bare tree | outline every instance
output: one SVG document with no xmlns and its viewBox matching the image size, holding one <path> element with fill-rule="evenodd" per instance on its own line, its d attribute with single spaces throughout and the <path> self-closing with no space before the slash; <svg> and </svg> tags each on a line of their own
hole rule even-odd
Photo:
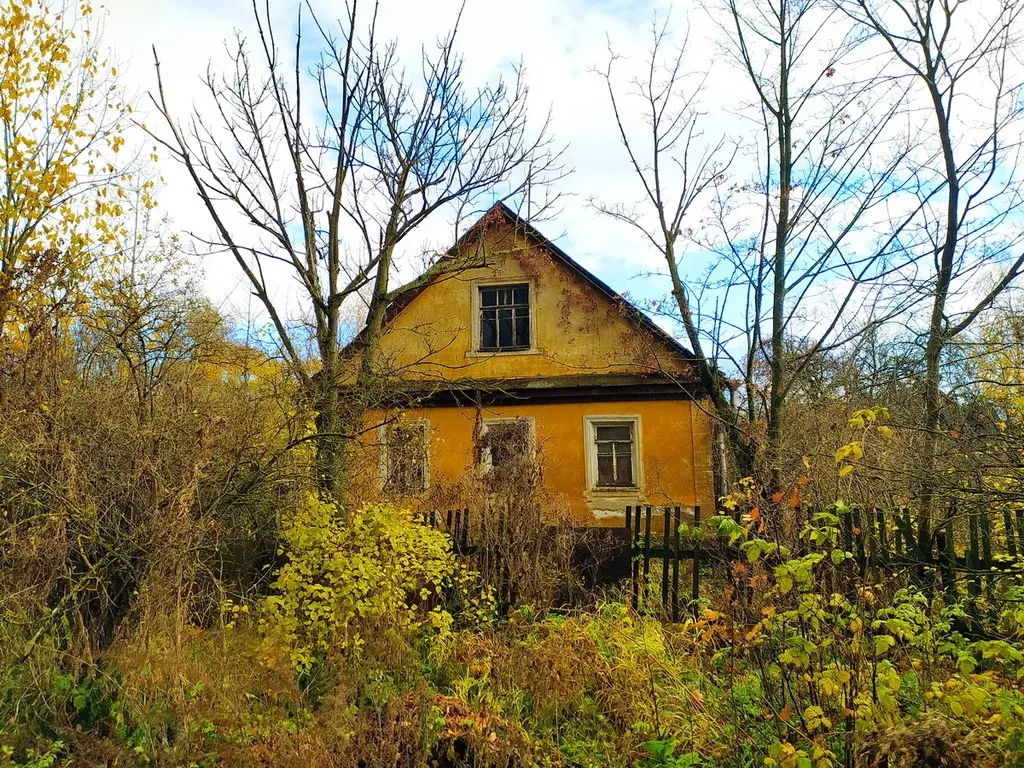
<svg viewBox="0 0 1024 768">
<path fill-rule="evenodd" d="M 644 188 L 642 202 L 630 204 L 591 200 L 591 205 L 601 213 L 634 228 L 664 259 L 671 284 L 671 293 L 692 351 L 702 386 L 727 430 L 728 443 L 740 474 L 752 472 L 754 457 L 750 439 L 728 397 L 728 384 L 719 373 L 714 354 L 707 354 L 686 283 L 681 276 L 680 263 L 686 249 L 679 247 L 685 223 L 704 194 L 724 174 L 735 154 L 723 138 L 701 147 L 695 146 L 701 135 L 699 100 L 701 80 L 694 88 L 686 88 L 685 44 L 668 52 L 669 22 L 653 26 L 650 54 L 643 76 L 633 80 L 628 95 L 641 103 L 649 134 L 632 137 L 625 121 L 627 115 L 613 70 L 620 59 L 609 44 L 608 64 L 598 72 L 606 84 L 620 139 L 627 153 L 631 168 Z M 669 182 L 670 175 L 679 177 L 675 189 Z"/>
<path fill-rule="evenodd" d="M 960 0 L 833 0 L 833 5 L 874 37 L 891 54 L 888 66 L 912 88 L 905 107 L 918 150 L 911 158 L 906 174 L 916 177 L 919 214 L 904 246 L 918 252 L 923 270 L 908 277 L 905 284 L 928 300 L 929 310 L 924 335 L 925 372 L 918 541 L 930 551 L 936 500 L 936 459 L 944 431 L 942 421 L 943 353 L 1018 279 L 1024 266 L 1024 236 L 1017 220 L 1024 197 L 1021 173 L 1021 35 L 1024 4 L 1013 0 L 969 4 Z"/>
<path fill-rule="evenodd" d="M 217 232 L 207 246 L 230 251 L 267 316 L 283 356 L 294 371 L 316 417 L 314 435 L 323 490 L 337 495 L 343 490 L 346 448 L 370 405 L 363 396 L 376 373 L 379 337 L 387 306 L 427 277 L 398 288 L 394 284 L 401 250 L 426 220 L 446 213 L 458 220 L 486 200 L 522 201 L 529 186 L 541 184 L 558 172 L 558 152 L 553 151 L 546 122 L 535 132 L 527 124 L 528 92 L 519 68 L 512 83 L 501 81 L 473 90 L 464 83 L 463 61 L 454 47 L 458 24 L 431 49 L 424 49 L 417 73 L 404 69 L 396 45 L 377 38 L 377 6 L 363 16 L 354 2 L 345 6 L 345 17 L 333 26 L 316 17 L 308 3 L 299 2 L 290 55 L 282 54 L 269 6 L 254 0 L 255 45 L 239 35 L 229 51 L 235 66 L 226 76 L 207 75 L 203 83 L 217 109 L 212 115 L 194 112 L 184 125 L 174 117 L 157 67 L 158 92 L 152 97 L 169 133 L 156 138 L 185 166 Z M 341 398 L 343 307 L 365 301 L 355 399 Z M 272 290 L 272 281 L 283 273 L 295 279 L 303 309 L 311 319 L 314 361 L 303 352 L 307 329 L 290 322 L 285 304 Z"/>
<path fill-rule="evenodd" d="M 738 114 L 756 128 L 752 140 L 704 136 L 701 94 L 707 75 L 687 72 L 686 43 L 674 49 L 667 40 L 667 24 L 655 25 L 649 57 L 640 77 L 621 95 L 612 77 L 613 54 L 604 72 L 622 142 L 643 188 L 643 199 L 635 205 L 599 205 L 599 210 L 638 228 L 665 259 L 678 315 L 701 366 L 702 381 L 727 429 L 740 473 L 753 473 L 756 430 L 743 427 L 763 419 L 766 424 L 763 453 L 771 488 L 778 488 L 786 462 L 781 449 L 785 399 L 808 360 L 859 333 L 867 324 L 883 322 L 902 305 L 883 300 L 882 278 L 905 265 L 908 257 L 899 247 L 900 222 L 881 235 L 864 238 L 883 208 L 908 182 L 897 174 L 907 146 L 888 140 L 898 101 L 873 89 L 874 82 L 839 72 L 858 47 L 852 25 L 829 25 L 843 16 L 809 0 L 750 3 L 728 0 L 718 17 L 724 34 L 723 48 L 751 87 L 753 98 Z M 635 99 L 643 113 L 646 127 L 631 133 L 623 118 L 627 96 Z M 739 403 L 728 397 L 720 372 L 737 372 L 745 390 Z M 785 339 L 798 336 L 806 354 L 790 362 Z"/>
</svg>

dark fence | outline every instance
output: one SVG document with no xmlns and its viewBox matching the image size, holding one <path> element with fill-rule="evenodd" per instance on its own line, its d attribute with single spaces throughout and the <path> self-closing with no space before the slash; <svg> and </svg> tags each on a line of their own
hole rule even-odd
<svg viewBox="0 0 1024 768">
<path fill-rule="evenodd" d="M 838 546 L 854 556 L 828 575 L 833 590 L 850 589 L 858 579 L 879 582 L 899 578 L 955 600 L 965 597 L 972 612 L 983 595 L 991 602 L 1003 577 L 1024 577 L 1018 555 L 1024 556 L 1024 511 L 1002 512 L 1002 534 L 997 542 L 992 529 L 993 515 L 983 508 L 959 513 L 954 501 L 935 529 L 923 538 L 910 509 L 852 508 L 839 512 Z M 601 546 L 583 545 L 573 556 L 573 565 L 589 587 L 626 582 L 626 596 L 632 609 L 679 622 L 682 609 L 696 607 L 701 591 L 701 570 L 724 565 L 742 560 L 742 552 L 714 537 L 701 537 L 702 512 L 699 505 L 692 512 L 679 506 L 626 506 L 624 526 L 586 529 L 605 536 Z M 423 513 L 422 523 L 448 532 L 455 554 L 480 557 L 497 581 L 499 604 L 512 605 L 517 590 L 502 565 L 507 554 L 502 550 L 504 515 L 490 522 L 498 527 L 497 536 L 486 537 L 487 516 L 481 516 L 473 529 L 470 509 L 463 509 Z M 488 543 L 485 548 L 471 541 L 471 534 Z M 741 583 L 734 586 L 739 592 L 746 589 Z"/>
<path fill-rule="evenodd" d="M 680 562 L 685 559 L 691 561 L 689 602 L 694 603 L 699 599 L 700 581 L 700 548 L 698 532 L 701 521 L 701 507 L 695 506 L 692 519 L 693 535 L 687 536 L 687 542 L 681 542 L 682 512 L 680 507 L 627 506 L 625 513 L 625 528 L 629 535 L 629 558 L 632 565 L 631 580 L 628 591 L 630 606 L 638 611 L 651 608 L 655 601 L 651 591 L 651 563 L 660 563 L 660 614 L 678 623 L 680 615 Z M 660 534 L 655 533 L 652 541 L 652 524 L 655 520 L 662 523 Z"/>
<path fill-rule="evenodd" d="M 944 590 L 950 598 L 957 599 L 966 595 L 970 607 L 983 595 L 993 600 L 999 580 L 1008 576 L 1019 577 L 1023 575 L 1018 557 L 1019 543 L 1024 532 L 1024 515 L 1011 516 L 1009 511 L 1003 510 L 1002 541 L 998 541 L 992 530 L 993 515 L 988 509 L 978 508 L 960 511 L 954 499 L 946 515 L 940 519 L 934 531 L 921 532 L 909 508 L 903 507 L 892 510 L 853 508 L 840 513 L 841 546 L 854 555 L 852 565 L 861 578 L 880 580 L 903 572 L 918 585 Z M 1004 552 L 997 553 L 1000 544 Z"/>
<path fill-rule="evenodd" d="M 472 555 L 477 553 L 477 546 L 469 544 L 470 518 L 470 512 L 468 508 L 453 510 L 449 509 L 440 518 L 436 511 L 424 511 L 421 515 L 421 523 L 435 529 L 440 525 L 452 540 L 453 551 L 458 555 Z"/>
<path fill-rule="evenodd" d="M 421 512 L 420 520 L 423 524 L 448 533 L 454 554 L 475 559 L 474 567 L 495 590 L 499 612 L 503 614 L 516 603 L 524 589 L 518 578 L 523 577 L 524 564 L 533 563 L 535 567 L 552 567 L 575 577 L 564 580 L 551 596 L 555 605 L 577 605 L 595 594 L 596 588 L 619 582 L 629 577 L 631 570 L 629 540 L 624 527 L 602 528 L 562 526 L 542 522 L 538 510 L 510 510 L 500 507 L 473 514 L 468 508 Z M 523 515 L 532 519 L 523 526 Z M 545 550 L 552 557 L 546 560 Z"/>
<path fill-rule="evenodd" d="M 572 567 L 586 587 L 593 588 L 628 581 L 626 591 L 630 606 L 637 610 L 658 611 L 667 619 L 678 622 L 680 614 L 680 561 L 692 561 L 683 588 L 683 600 L 689 602 L 698 599 L 700 584 L 700 550 L 695 536 L 682 541 L 680 531 L 684 521 L 682 507 L 628 506 L 625 512 L 624 526 L 582 529 L 587 535 L 578 537 L 572 556 Z M 478 557 L 489 573 L 495 576 L 499 607 L 506 607 L 514 602 L 516 589 L 503 565 L 508 555 L 503 546 L 506 520 L 503 513 L 491 517 L 491 524 L 496 526 L 495 536 L 487 536 L 488 515 L 480 515 L 476 521 L 467 507 L 443 512 L 427 511 L 421 513 L 421 523 L 444 531 L 451 537 L 453 550 L 457 555 Z M 660 604 L 650 586 L 652 563 L 660 564 Z M 696 530 L 700 524 L 700 508 L 696 507 L 692 519 L 687 511 L 685 522 Z M 661 533 L 651 531 L 660 524 Z"/>
</svg>

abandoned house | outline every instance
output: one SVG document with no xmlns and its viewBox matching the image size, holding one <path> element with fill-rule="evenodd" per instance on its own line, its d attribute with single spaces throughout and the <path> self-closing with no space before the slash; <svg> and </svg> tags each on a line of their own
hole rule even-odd
<svg viewBox="0 0 1024 768">
<path fill-rule="evenodd" d="M 540 483 L 548 503 L 560 505 L 577 523 L 621 526 L 626 505 L 649 504 L 712 507 L 712 431 L 690 352 L 643 314 L 504 205 L 499 203 L 478 220 L 408 293 L 388 308 L 376 357 L 390 396 L 368 415 L 355 491 L 365 498 L 390 498 L 417 505 L 438 499 L 461 506 L 459 490 L 474 478 L 518 493 L 516 482 Z"/>
</svg>

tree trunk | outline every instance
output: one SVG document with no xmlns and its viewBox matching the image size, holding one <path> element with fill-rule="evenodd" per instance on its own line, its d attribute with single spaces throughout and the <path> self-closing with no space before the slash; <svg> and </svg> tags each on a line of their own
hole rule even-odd
<svg viewBox="0 0 1024 768">
<path fill-rule="evenodd" d="M 783 461 L 782 448 L 782 433 L 784 413 L 785 341 L 785 317 L 787 248 L 790 226 L 790 208 L 792 177 L 792 120 L 789 113 L 789 79 L 788 42 L 789 34 L 786 2 L 780 5 L 780 44 L 779 98 L 776 118 L 779 146 L 779 208 L 776 221 L 773 272 L 773 285 L 769 408 L 767 418 L 766 451 L 769 474 L 768 497 L 781 490 Z"/>
<path fill-rule="evenodd" d="M 924 445 L 922 455 L 922 481 L 918 522 L 918 539 L 922 552 L 931 550 L 931 521 L 934 513 L 936 489 L 936 469 L 941 413 L 941 358 L 944 347 L 948 341 L 945 309 L 951 282 L 958 241 L 958 224 L 960 180 L 952 143 L 949 121 L 937 84 L 934 70 L 929 69 L 929 88 L 935 113 L 942 150 L 946 183 L 948 190 L 944 240 L 938 256 L 938 270 L 925 354 L 926 367 L 924 401 Z"/>
<path fill-rule="evenodd" d="M 315 452 L 315 466 L 320 493 L 330 500 L 342 504 L 346 501 L 345 496 L 348 442 L 344 435 L 347 420 L 343 418 L 341 399 L 339 393 L 337 370 L 324 368 L 315 374 L 312 381 L 311 401 L 315 411 L 314 423 L 316 431 Z"/>
<path fill-rule="evenodd" d="M 742 427 L 737 409 L 728 400 L 721 375 L 711 365 L 704 352 L 674 254 L 674 233 L 666 232 L 666 249 L 665 254 L 672 284 L 672 293 L 680 313 L 689 343 L 696 359 L 695 363 L 702 386 L 714 406 L 716 418 L 724 425 L 728 448 L 728 457 L 723 456 L 727 470 L 721 480 L 724 485 L 728 485 L 728 475 L 735 479 L 752 475 L 754 470 L 755 450 L 748 434 Z"/>
</svg>

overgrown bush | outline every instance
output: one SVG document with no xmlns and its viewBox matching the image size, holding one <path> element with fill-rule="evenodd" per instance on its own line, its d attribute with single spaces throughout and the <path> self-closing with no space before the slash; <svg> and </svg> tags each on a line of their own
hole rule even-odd
<svg viewBox="0 0 1024 768">
<path fill-rule="evenodd" d="M 455 559 L 448 536 L 416 522 L 410 511 L 382 506 L 366 506 L 348 517 L 335 505 L 308 494 L 282 527 L 283 554 L 288 557 L 272 585 L 275 593 L 264 600 L 263 628 L 270 637 L 283 642 L 290 649 L 292 662 L 301 673 L 313 666 L 364 646 L 370 635 L 394 633 L 406 639 L 427 628 L 442 634 L 450 632 L 455 620 L 442 600 L 447 590 L 451 599 L 459 599 L 460 617 L 470 621 L 486 618 L 491 607 L 490 592 L 477 586 L 475 575 Z"/>
<path fill-rule="evenodd" d="M 765 753 L 764 765 L 786 768 L 829 768 L 842 765 L 1017 765 L 1024 756 L 1019 747 L 1024 730 L 1024 692 L 1018 686 L 1024 672 L 1024 657 L 1014 637 L 977 639 L 958 631 L 967 615 L 959 604 L 926 597 L 918 588 L 868 583 L 858 575 L 851 553 L 839 546 L 839 515 L 847 511 L 840 501 L 831 510 L 815 513 L 800 533 L 804 554 L 793 555 L 787 547 L 753 534 L 754 525 L 743 526 L 727 515 L 712 519 L 711 524 L 746 555 L 741 571 L 755 590 L 744 599 L 760 618 L 731 640 L 721 658 L 737 665 L 757 694 L 744 707 Z M 922 718 L 932 724 L 913 729 L 909 723 Z M 944 763 L 928 762 L 943 754 Z"/>
</svg>

